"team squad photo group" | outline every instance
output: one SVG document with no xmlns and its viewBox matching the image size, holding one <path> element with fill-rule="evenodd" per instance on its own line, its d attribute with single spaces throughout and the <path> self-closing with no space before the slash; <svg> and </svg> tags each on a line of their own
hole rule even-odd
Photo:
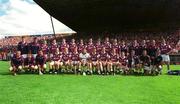
<svg viewBox="0 0 180 104">
<path fill-rule="evenodd" d="M 54 38 L 50 43 L 50 45 L 47 44 L 46 40 L 40 41 L 35 37 L 31 43 L 27 43 L 25 37 L 22 37 L 22 41 L 18 43 L 17 49 L 13 52 L 10 63 L 11 67 L 9 68 L 10 72 L 14 75 L 21 74 L 37 74 L 41 75 L 46 74 L 64 74 L 89 75 L 117 75 L 121 74 L 126 75 L 134 74 L 143 75 L 157 75 L 162 74 L 162 70 L 163 64 L 167 64 L 167 71 L 170 70 L 169 66 L 170 62 L 169 53 L 172 49 L 170 45 L 167 44 L 165 39 L 162 39 L 161 43 L 157 43 L 155 40 L 151 40 L 148 42 L 145 40 L 140 41 L 134 40 L 128 45 L 123 39 L 120 43 L 117 39 L 110 39 L 107 37 L 103 40 L 98 39 L 96 41 L 91 38 L 90 37 L 86 43 L 83 39 L 78 40 L 72 39 L 68 42 L 64 37 L 59 45 Z"/>
</svg>

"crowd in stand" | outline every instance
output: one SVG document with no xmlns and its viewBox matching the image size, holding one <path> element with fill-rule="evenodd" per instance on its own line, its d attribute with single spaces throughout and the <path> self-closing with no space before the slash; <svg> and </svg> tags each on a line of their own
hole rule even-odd
<svg viewBox="0 0 180 104">
<path fill-rule="evenodd" d="M 105 35 L 107 37 L 91 38 L 91 34 L 85 38 L 77 39 L 82 37 L 78 36 L 74 35 L 75 36 L 65 39 L 66 38 L 60 39 L 61 41 L 57 42 L 57 39 L 55 38 L 48 42 L 50 44 L 47 44 L 47 39 L 41 39 L 41 41 L 38 41 L 38 38 L 33 38 L 33 41 L 29 43 L 24 37 L 18 44 L 17 48 L 18 49 L 14 51 L 11 57 L 11 66 L 10 70 L 15 76 L 19 72 L 24 71 L 28 73 L 38 73 L 41 75 L 48 72 L 49 73 L 61 74 L 62 73 L 70 73 L 87 75 L 88 74 L 98 74 L 107 75 L 111 74 L 113 75 L 121 73 L 122 74 L 131 74 L 138 73 L 148 75 L 161 74 L 162 66 L 163 62 L 168 65 L 167 69 L 169 70 L 169 61 L 170 63 L 169 53 L 173 52 L 173 50 L 177 48 L 176 44 L 178 43 L 180 37 L 178 33 L 146 33 L 142 32 L 138 33 L 125 33 Z M 46 67 L 48 61 L 49 63 L 48 68 Z"/>
</svg>

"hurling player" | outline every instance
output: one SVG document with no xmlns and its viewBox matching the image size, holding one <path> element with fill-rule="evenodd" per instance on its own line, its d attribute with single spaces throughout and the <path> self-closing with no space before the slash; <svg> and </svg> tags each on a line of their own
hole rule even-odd
<svg viewBox="0 0 180 104">
<path fill-rule="evenodd" d="M 154 70 L 152 70 L 158 73 L 156 74 L 162 74 L 162 63 L 163 59 L 161 55 L 161 51 L 159 49 L 156 51 L 156 55 L 154 59 L 154 63 L 153 66 Z"/>
<path fill-rule="evenodd" d="M 58 43 L 57 45 L 56 39 L 53 39 L 52 43 L 51 44 L 49 51 L 50 50 L 49 54 L 50 52 L 50 58 L 54 56 L 52 55 L 55 54 L 57 47 L 58 49 Z"/>
<path fill-rule="evenodd" d="M 73 52 L 72 50 L 70 61 L 72 62 L 70 62 L 72 70 L 75 74 L 77 74 L 78 66 L 79 68 L 79 63 L 80 59 L 79 58 L 79 54 L 77 48 L 78 47 L 74 48 Z"/>
<path fill-rule="evenodd" d="M 169 72 L 170 68 L 170 60 L 169 53 L 171 50 L 172 49 L 170 45 L 166 44 L 165 38 L 164 40 L 163 38 L 162 44 L 160 46 L 161 53 L 163 60 L 163 62 L 167 65 L 167 69 Z"/>
<path fill-rule="evenodd" d="M 126 56 L 125 57 L 125 52 L 121 52 L 121 56 L 119 57 L 119 61 L 120 65 L 119 63 L 119 68 L 122 69 L 123 73 L 125 74 L 129 74 L 129 72 L 130 74 L 129 69 L 127 65 L 128 65 L 128 60 Z"/>
<path fill-rule="evenodd" d="M 135 55 L 135 51 L 133 50 L 131 50 L 131 52 L 129 56 L 128 57 L 128 66 L 130 70 L 129 69 L 130 73 L 131 73 L 135 71 L 135 70 L 138 71 L 140 70 L 140 62 L 139 57 Z"/>
<path fill-rule="evenodd" d="M 93 73 L 91 72 L 90 71 L 88 65 L 88 61 L 90 57 L 90 55 L 91 54 L 87 53 L 86 49 L 83 49 L 83 52 L 79 54 L 80 59 L 79 70 L 84 74 L 82 75 L 86 75 L 86 71 L 87 72 Z"/>
<path fill-rule="evenodd" d="M 95 47 L 93 43 L 93 42 L 92 38 L 90 38 L 86 48 L 87 51 L 90 55 L 93 51 L 93 50 Z"/>
<path fill-rule="evenodd" d="M 75 49 L 76 47 L 77 49 L 77 46 L 75 42 L 75 39 L 72 39 L 69 45 L 69 52 L 72 53 Z"/>
<path fill-rule="evenodd" d="M 150 57 L 151 56 L 147 55 L 147 51 L 145 50 L 144 50 L 142 55 L 140 57 L 140 62 L 142 65 L 143 70 L 144 68 L 144 74 L 148 75 L 151 74 L 151 70 L 153 69 L 150 68 L 151 62 Z"/>
<path fill-rule="evenodd" d="M 53 73 L 57 74 L 62 64 L 61 63 L 61 58 L 60 53 L 58 48 L 57 47 L 55 54 L 53 54 L 53 57 L 52 55 L 51 60 L 49 64 L 49 70 L 50 68 L 49 72 L 51 73 Z"/>
<path fill-rule="evenodd" d="M 104 75 L 105 74 L 107 73 L 107 67 L 109 58 L 109 54 L 106 52 L 106 48 L 104 47 L 103 47 L 102 51 L 99 56 L 99 63 L 100 69 L 100 73 Z"/>
<path fill-rule="evenodd" d="M 99 66 L 98 61 L 99 55 L 96 51 L 96 48 L 94 48 L 92 53 L 90 54 L 89 63 L 89 67 L 91 71 L 92 69 L 93 73 L 98 73 L 99 71 Z"/>
<path fill-rule="evenodd" d="M 39 50 L 35 60 L 36 64 L 35 69 L 38 69 L 39 73 L 39 75 L 43 75 L 44 71 L 45 73 L 46 67 L 46 57 L 44 55 L 42 50 Z"/>
<path fill-rule="evenodd" d="M 62 68 L 62 72 L 65 72 L 69 73 L 71 71 L 69 69 L 70 65 L 70 61 L 71 57 L 69 53 L 68 48 L 64 48 L 64 51 L 61 56 L 62 58 L 62 60 L 61 61 L 64 68 Z"/>
<path fill-rule="evenodd" d="M 15 76 L 18 74 L 16 73 L 22 70 L 23 62 L 23 57 L 21 56 L 21 52 L 20 51 L 16 51 L 15 55 L 11 58 L 11 65 L 10 70 L 13 74 Z"/>
<path fill-rule="evenodd" d="M 41 49 L 46 57 L 49 57 L 47 56 L 49 52 L 49 48 L 47 44 L 47 40 L 46 42 L 45 39 L 41 45 Z"/>
<path fill-rule="evenodd" d="M 86 46 L 83 41 L 83 39 L 80 39 L 80 42 L 77 47 L 78 47 L 78 53 L 84 52 L 83 51 L 83 49 L 87 47 Z"/>
<path fill-rule="evenodd" d="M 118 66 L 119 66 L 119 55 L 117 54 L 118 50 L 117 52 L 118 47 L 117 49 L 115 48 L 112 49 L 112 54 L 111 52 L 108 64 L 108 68 L 107 66 L 108 70 L 107 69 L 108 73 L 113 74 L 115 74 L 116 71 Z"/>
<path fill-rule="evenodd" d="M 36 71 L 34 70 L 35 68 L 35 62 L 34 58 L 30 52 L 27 56 L 28 57 L 24 59 L 24 67 L 25 71 L 30 72 L 31 71 L 32 72 Z"/>
</svg>

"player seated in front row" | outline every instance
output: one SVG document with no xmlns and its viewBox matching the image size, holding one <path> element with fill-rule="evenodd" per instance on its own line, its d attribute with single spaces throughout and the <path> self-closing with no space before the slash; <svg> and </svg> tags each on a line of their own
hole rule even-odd
<svg viewBox="0 0 180 104">
<path fill-rule="evenodd" d="M 60 53 L 58 47 L 55 52 L 55 54 L 53 54 L 50 60 L 49 67 L 49 72 L 50 74 L 53 73 L 57 74 L 58 73 L 61 66 L 62 66 Z"/>
<path fill-rule="evenodd" d="M 68 50 L 68 48 L 64 48 L 64 52 L 62 54 L 62 61 L 61 59 L 62 65 L 63 67 L 61 71 L 64 72 L 69 73 L 70 71 L 70 67 L 69 69 L 70 65 L 70 54 Z"/>
<path fill-rule="evenodd" d="M 106 48 L 104 47 L 103 46 L 102 51 L 100 54 L 99 59 L 100 73 L 100 74 L 105 75 L 103 74 L 107 74 L 107 68 L 109 57 L 108 53 L 106 52 Z"/>
<path fill-rule="evenodd" d="M 142 66 L 141 66 L 144 70 L 144 74 L 148 75 L 151 74 L 152 68 L 150 67 L 151 59 L 150 61 L 150 57 L 151 56 L 147 55 L 147 51 L 145 50 L 143 50 L 143 53 L 141 57 L 140 55 L 140 62 Z"/>
<path fill-rule="evenodd" d="M 35 70 L 36 69 L 38 69 L 39 73 L 39 75 L 43 75 L 41 74 L 45 73 L 46 69 L 46 58 L 43 53 L 41 49 L 40 52 L 39 50 L 35 60 L 36 62 Z"/>
<path fill-rule="evenodd" d="M 128 59 L 125 55 L 125 52 L 121 52 L 121 56 L 119 58 L 119 68 L 122 69 L 124 75 L 125 74 L 130 74 L 130 71 L 128 67 Z"/>
<path fill-rule="evenodd" d="M 10 70 L 13 74 L 14 76 L 18 75 L 16 74 L 21 71 L 23 67 L 23 57 L 21 56 L 21 52 L 20 51 L 16 51 L 16 52 L 12 58 L 11 59 L 11 65 Z"/>
<path fill-rule="evenodd" d="M 27 56 L 28 57 L 24 59 L 24 68 L 26 72 L 35 72 L 35 61 L 33 56 L 31 56 L 33 55 L 29 53 Z"/>
<path fill-rule="evenodd" d="M 79 67 L 79 63 L 80 59 L 79 58 L 79 54 L 77 48 L 78 47 L 74 48 L 72 54 L 71 55 L 70 62 L 71 60 L 70 64 L 72 71 L 76 74 L 77 74 Z"/>
<path fill-rule="evenodd" d="M 84 74 L 82 75 L 86 75 L 86 73 L 90 72 L 91 75 L 92 71 L 89 69 L 88 65 L 88 61 L 90 57 L 90 55 L 91 54 L 87 53 L 86 49 L 83 49 L 83 50 L 82 54 L 81 52 L 79 56 L 80 60 L 79 67 L 79 71 L 80 71 Z"/>
<path fill-rule="evenodd" d="M 139 72 L 140 68 L 140 64 L 139 57 L 135 55 L 135 51 L 133 49 L 128 57 L 128 63 L 129 73 L 131 73 L 131 74 L 135 72 L 135 71 Z"/>
<path fill-rule="evenodd" d="M 89 67 L 91 71 L 92 69 L 93 73 L 98 73 L 99 69 L 100 71 L 99 66 L 99 60 L 98 62 L 99 55 L 96 51 L 96 48 L 94 48 L 92 53 L 90 55 L 91 57 L 89 59 Z"/>
<path fill-rule="evenodd" d="M 119 55 L 117 53 L 116 49 L 113 49 L 111 54 L 110 55 L 110 56 L 107 69 L 109 70 L 107 70 L 108 74 L 115 74 L 116 71 L 119 65 Z"/>
<path fill-rule="evenodd" d="M 161 55 L 161 51 L 158 49 L 156 52 L 156 56 L 154 60 L 153 71 L 158 72 L 155 74 L 162 74 L 162 67 L 163 59 Z"/>
</svg>

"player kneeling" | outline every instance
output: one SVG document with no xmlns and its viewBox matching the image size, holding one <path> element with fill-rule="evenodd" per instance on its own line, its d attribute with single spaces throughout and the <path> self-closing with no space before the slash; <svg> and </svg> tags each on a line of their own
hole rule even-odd
<svg viewBox="0 0 180 104">
<path fill-rule="evenodd" d="M 120 65 L 119 63 L 119 68 L 122 69 L 123 73 L 127 75 L 128 74 L 130 74 L 130 71 L 127 65 L 128 65 L 128 61 L 127 56 L 126 58 L 124 51 L 123 53 L 122 51 L 121 56 L 119 59 Z"/>
<path fill-rule="evenodd" d="M 153 63 L 153 67 L 152 74 L 155 75 L 162 74 L 162 65 L 163 61 L 162 63 L 163 59 L 161 55 L 161 51 L 158 49 L 156 52 L 156 56 L 153 61 L 155 61 Z"/>
<path fill-rule="evenodd" d="M 86 49 L 83 49 L 83 50 L 82 54 L 81 52 L 79 56 L 80 58 L 79 71 L 81 71 L 85 77 L 86 73 L 90 72 L 91 73 L 88 66 L 88 61 L 90 57 L 90 55 L 91 54 L 87 53 Z"/>
<path fill-rule="evenodd" d="M 88 64 L 90 71 L 92 71 L 94 73 L 98 73 L 99 69 L 98 60 L 99 56 L 100 55 L 96 53 L 96 49 L 94 47 L 93 51 L 90 56 L 89 61 L 89 66 Z"/>
<path fill-rule="evenodd" d="M 23 67 L 22 68 L 23 64 L 23 57 L 21 56 L 21 52 L 19 51 L 17 51 L 13 57 L 11 59 L 11 66 L 9 70 L 11 71 L 9 72 L 12 72 L 15 77 L 19 71 L 20 72 L 21 71 Z"/>
<path fill-rule="evenodd" d="M 111 53 L 110 58 L 108 63 L 108 67 L 107 74 L 111 74 L 115 75 L 115 73 L 119 65 L 119 55 L 117 53 L 116 49 L 113 49 L 112 51 L 112 55 Z"/>
<path fill-rule="evenodd" d="M 59 50 L 57 47 L 55 54 L 53 54 L 53 57 L 52 55 L 51 60 L 49 64 L 49 70 L 50 68 L 49 72 L 50 74 L 53 73 L 57 74 L 58 73 L 61 66 L 62 66 L 60 52 L 59 54 Z"/>
<path fill-rule="evenodd" d="M 79 67 L 79 59 L 80 61 L 78 50 L 77 52 L 77 48 L 74 48 L 73 53 L 72 51 L 70 62 L 71 60 L 70 64 L 72 65 L 70 65 L 72 69 L 72 71 L 75 73 L 73 74 L 77 74 Z"/>
<path fill-rule="evenodd" d="M 109 57 L 108 53 L 106 53 L 106 51 L 105 47 L 103 47 L 102 52 L 100 54 L 99 59 L 100 73 L 100 74 L 105 75 L 103 74 L 107 74 L 107 68 Z"/>
<path fill-rule="evenodd" d="M 144 55 L 140 56 L 140 62 L 142 65 L 143 70 L 144 68 L 144 74 L 146 75 L 150 75 L 152 70 L 151 66 L 150 68 L 151 59 L 150 61 L 150 56 L 147 55 L 147 51 L 145 50 L 144 49 L 143 54 Z"/>
<path fill-rule="evenodd" d="M 135 55 L 135 51 L 133 49 L 128 57 L 128 64 L 129 72 L 130 74 L 134 74 L 135 72 L 135 71 L 139 73 L 141 70 L 139 57 Z"/>
<path fill-rule="evenodd" d="M 35 61 L 33 56 L 31 55 L 33 54 L 29 54 L 28 53 L 27 58 L 24 59 L 24 68 L 26 72 L 33 72 L 31 73 L 35 72 L 34 68 L 35 70 Z"/>
<path fill-rule="evenodd" d="M 46 58 L 41 50 L 39 52 L 38 50 L 38 55 L 37 55 L 35 60 L 36 64 L 35 69 L 39 71 L 39 75 L 43 75 L 43 72 L 44 74 L 47 66 L 46 65 Z"/>
</svg>

